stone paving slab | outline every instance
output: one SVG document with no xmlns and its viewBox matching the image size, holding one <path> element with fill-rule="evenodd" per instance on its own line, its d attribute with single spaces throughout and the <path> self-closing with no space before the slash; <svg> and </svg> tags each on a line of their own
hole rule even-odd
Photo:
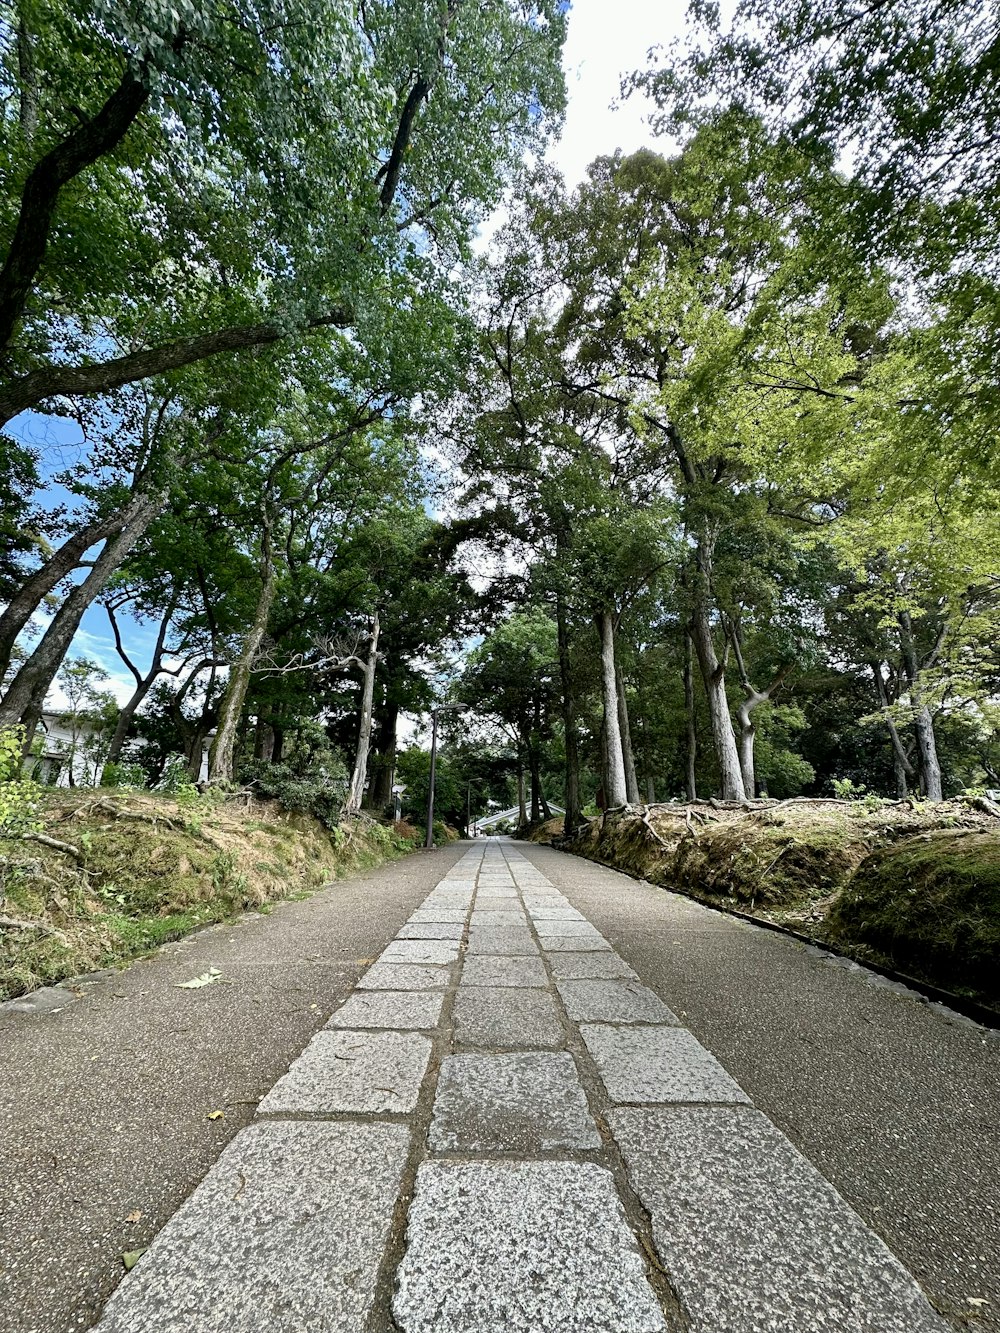
<svg viewBox="0 0 1000 1333">
<path fill-rule="evenodd" d="M 544 990 L 506 988 L 462 987 L 457 994 L 454 1013 L 456 1042 L 464 1046 L 516 1049 L 535 1047 L 559 1048 L 565 1044 L 565 1035 L 552 995 Z"/>
<path fill-rule="evenodd" d="M 516 956 L 512 957 L 490 956 L 466 956 L 461 977 L 461 986 L 477 986 L 546 987 L 548 980 L 543 962 L 539 956 Z"/>
<path fill-rule="evenodd" d="M 606 1333 L 664 1333 L 667 1326 L 645 1274 L 643 1261 L 625 1218 L 610 1173 L 595 1165 L 558 1162 L 431 1163 L 420 1166 L 409 1216 L 407 1250 L 399 1270 L 393 1314 L 403 1333 Z"/>
<path fill-rule="evenodd" d="M 461 909 L 435 908 L 428 908 L 422 907 L 412 914 L 409 919 L 409 923 L 417 924 L 421 923 L 464 924 L 468 914 L 467 910 Z"/>
<path fill-rule="evenodd" d="M 553 935 L 542 938 L 543 949 L 547 952 L 564 952 L 609 951 L 612 946 L 601 936 L 595 932 L 594 936 L 586 935 Z"/>
<path fill-rule="evenodd" d="M 448 964 L 458 960 L 459 949 L 458 942 L 445 940 L 396 939 L 384 950 L 377 961 L 381 963 L 428 964 Z"/>
<path fill-rule="evenodd" d="M 538 923 L 564 921 L 585 922 L 586 918 L 574 908 L 558 906 L 550 907 L 529 907 L 529 913 L 533 921 Z"/>
<path fill-rule="evenodd" d="M 443 989 L 447 987 L 450 976 L 450 968 L 377 962 L 358 981 L 359 989 L 398 990 Z"/>
<path fill-rule="evenodd" d="M 563 952 L 552 955 L 549 962 L 553 975 L 557 980 L 568 979 L 613 979 L 618 978 L 638 980 L 637 975 L 615 952 Z"/>
<path fill-rule="evenodd" d="M 654 1023 L 678 1025 L 679 1021 L 674 1013 L 651 991 L 637 982 L 594 979 L 557 980 L 557 987 L 570 1019 L 577 1022 L 616 1023 Z"/>
<path fill-rule="evenodd" d="M 414 1110 L 431 1052 L 431 1040 L 415 1032 L 340 1030 L 323 1030 L 316 1034 L 298 1059 L 258 1105 L 258 1115 L 303 1114 L 328 1114 L 340 1112 L 403 1113 Z"/>
<path fill-rule="evenodd" d="M 333 1015 L 326 1024 L 326 1028 L 434 1029 L 439 1022 L 444 999 L 444 991 L 356 991 Z"/>
<path fill-rule="evenodd" d="M 422 905 L 422 910 L 442 909 L 467 911 L 472 902 L 472 893 L 467 894 L 431 894 Z"/>
<path fill-rule="evenodd" d="M 197 1190 L 158 1234 L 149 1249 L 111 1297 L 98 1327 L 100 1333 L 300 1333 L 362 1333 L 372 1302 L 376 1275 L 389 1229 L 409 1145 L 408 1127 L 389 1124 L 267 1123 L 244 1129 L 230 1144 Z"/>
<path fill-rule="evenodd" d="M 600 1142 L 572 1056 L 567 1052 L 520 1052 L 513 1054 L 462 1054 L 447 1056 L 441 1066 L 429 1136 L 431 1151 L 530 1153 L 558 1149 L 598 1149 Z"/>
<path fill-rule="evenodd" d="M 952 1326 L 934 1312 L 914 1280 L 833 1189 L 762 1113 L 746 1108 L 675 1107 L 668 1110 L 618 1110 L 610 1115 L 611 1127 L 623 1153 L 631 1182 L 652 1217 L 657 1249 L 690 1318 L 691 1333 L 753 1333 L 757 1330 L 793 1330 L 797 1333 L 945 1333 Z"/>
<path fill-rule="evenodd" d="M 611 1100 L 618 1103 L 655 1103 L 700 1102 L 749 1103 L 749 1098 L 713 1056 L 688 1030 L 677 1027 L 618 1027 L 598 1025 L 583 1025 L 580 1030 Z"/>
<path fill-rule="evenodd" d="M 595 927 L 585 920 L 561 919 L 536 919 L 536 929 L 541 939 L 546 939 L 550 937 L 581 937 L 603 939 Z"/>
<path fill-rule="evenodd" d="M 465 928 L 461 922 L 448 923 L 436 922 L 411 922 L 404 925 L 399 932 L 397 938 L 401 940 L 413 939 L 432 940 L 451 940 L 460 941 Z"/>
<path fill-rule="evenodd" d="M 466 955 L 489 954 L 511 956 L 537 954 L 538 946 L 528 929 L 498 928 L 477 928 L 470 932 Z"/>
</svg>

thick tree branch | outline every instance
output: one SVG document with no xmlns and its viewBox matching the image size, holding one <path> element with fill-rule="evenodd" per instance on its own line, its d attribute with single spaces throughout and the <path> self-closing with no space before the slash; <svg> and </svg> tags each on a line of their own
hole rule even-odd
<svg viewBox="0 0 1000 1333">
<path fill-rule="evenodd" d="M 133 382 L 170 371 L 219 354 L 244 350 L 277 342 L 289 335 L 288 331 L 272 324 L 259 323 L 226 328 L 137 351 L 107 361 L 75 366 L 47 365 L 10 382 L 0 393 L 0 426 L 19 413 L 55 396 L 95 396 Z M 347 327 L 351 317 L 344 311 L 336 311 L 307 321 L 302 331 L 312 331 L 326 327 Z"/>
</svg>

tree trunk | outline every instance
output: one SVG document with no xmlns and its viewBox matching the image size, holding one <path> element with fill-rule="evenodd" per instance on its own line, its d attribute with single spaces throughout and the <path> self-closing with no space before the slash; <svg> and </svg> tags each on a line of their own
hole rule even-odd
<svg viewBox="0 0 1000 1333">
<path fill-rule="evenodd" d="M 533 742 L 529 741 L 526 745 L 529 769 L 530 801 L 530 822 L 535 825 L 541 820 L 540 785 L 540 769 L 538 749 Z"/>
<path fill-rule="evenodd" d="M 927 704 L 922 704 L 915 719 L 915 729 L 920 766 L 920 772 L 924 796 L 930 801 L 937 802 L 943 800 L 942 776 L 936 748 L 933 719 Z"/>
<path fill-rule="evenodd" d="M 519 818 L 519 827 L 524 827 L 527 823 L 527 812 L 525 794 L 524 769 L 521 757 L 519 755 L 517 776 L 518 794 Z"/>
<path fill-rule="evenodd" d="M 737 717 L 739 725 L 737 744 L 741 774 L 746 796 L 752 800 L 756 794 L 755 762 L 754 758 L 755 726 L 752 719 L 752 710 L 761 700 L 752 695 L 751 698 L 742 700 L 737 709 Z"/>
<path fill-rule="evenodd" d="M 896 796 L 898 800 L 906 799 L 908 792 L 908 778 L 914 776 L 915 770 L 903 745 L 894 719 L 889 710 L 891 705 L 885 680 L 882 675 L 882 663 L 874 661 L 869 664 L 889 733 L 893 752 L 893 762 Z"/>
<path fill-rule="evenodd" d="M 640 804 L 641 795 L 635 762 L 631 736 L 631 729 L 623 676 L 619 665 L 616 662 L 616 687 L 619 723 L 625 772 L 627 799 L 630 804 Z"/>
<path fill-rule="evenodd" d="M 148 494 L 141 493 L 132 496 L 125 508 L 116 514 L 86 526 L 69 537 L 45 562 L 40 568 L 25 579 L 0 616 L 0 678 L 6 673 L 16 639 L 46 597 L 78 566 L 89 548 L 109 538 L 130 524 L 148 501 Z"/>
<path fill-rule="evenodd" d="M 66 185 L 87 168 L 116 148 L 148 99 L 149 91 L 143 80 L 126 70 L 117 87 L 94 116 L 81 122 L 37 162 L 27 177 L 22 193 L 18 220 L 0 276 L 0 348 L 6 348 L 10 342 L 35 278 L 44 259 L 60 193 Z"/>
<path fill-rule="evenodd" d="M 905 800 L 908 796 L 908 777 L 906 769 L 901 761 L 899 754 L 893 749 L 893 762 L 895 793 L 897 800 Z"/>
<path fill-rule="evenodd" d="M 697 800 L 696 766 L 697 748 L 697 738 L 693 670 L 693 644 L 690 630 L 685 630 L 684 689 L 686 724 L 686 794 L 689 801 Z"/>
<path fill-rule="evenodd" d="M 268 721 L 263 717 L 258 716 L 255 724 L 254 759 L 265 762 L 272 762 L 274 747 L 274 730 Z"/>
<path fill-rule="evenodd" d="M 708 608 L 701 600 L 695 607 L 691 621 L 691 633 L 705 688 L 716 756 L 719 768 L 722 799 L 729 801 L 743 801 L 746 796 L 739 756 L 725 688 L 725 667 L 717 657 L 711 631 Z"/>
<path fill-rule="evenodd" d="M 941 769 L 937 753 L 933 719 L 929 708 L 923 699 L 920 684 L 920 675 L 910 613 L 904 609 L 899 615 L 901 653 L 907 681 L 911 704 L 914 711 L 914 728 L 917 745 L 918 768 L 923 795 L 930 801 L 941 801 L 943 797 Z"/>
<path fill-rule="evenodd" d="M 611 609 L 606 609 L 600 613 L 598 621 L 601 643 L 601 674 L 604 723 L 606 750 L 605 797 L 607 809 L 625 805 L 628 800 L 623 746 L 620 726 L 614 645 L 614 618 Z"/>
<path fill-rule="evenodd" d="M 396 747 L 396 738 L 399 709 L 398 704 L 387 701 L 382 710 L 376 729 L 375 749 L 377 756 L 377 763 L 373 781 L 371 801 L 374 809 L 380 810 L 393 802 L 392 790 Z"/>
<path fill-rule="evenodd" d="M 161 496 L 145 495 L 143 505 L 134 510 L 127 526 L 107 542 L 84 581 L 73 588 L 58 610 L 39 643 L 14 677 L 0 704 L 0 728 L 25 725 L 26 735 L 30 737 L 41 715 L 45 698 L 64 659 L 85 612 L 128 556 L 164 503 Z"/>
<path fill-rule="evenodd" d="M 380 628 L 379 617 L 377 611 L 374 615 L 368 658 L 365 665 L 364 672 L 359 735 L 355 763 L 350 783 L 343 807 L 344 813 L 359 814 L 367 779 L 367 770 L 371 736 L 375 678 L 378 658 L 377 650 Z"/>
<path fill-rule="evenodd" d="M 277 581 L 275 567 L 271 557 L 269 535 L 264 533 L 264 557 L 262 589 L 251 627 L 245 638 L 240 655 L 232 665 L 220 706 L 216 732 L 209 754 L 209 783 L 213 785 L 231 783 L 234 777 L 236 741 L 241 714 L 252 675 L 253 668 L 266 632 Z"/>
<path fill-rule="evenodd" d="M 565 804 L 564 833 L 568 838 L 582 822 L 582 813 L 579 784 L 579 744 L 576 725 L 576 700 L 569 653 L 569 636 L 564 604 L 561 599 L 557 601 L 556 610 L 565 752 L 564 800 Z"/>
</svg>

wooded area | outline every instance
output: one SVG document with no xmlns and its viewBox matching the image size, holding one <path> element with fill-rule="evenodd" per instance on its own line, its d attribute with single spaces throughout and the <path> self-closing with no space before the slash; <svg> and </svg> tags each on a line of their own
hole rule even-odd
<svg viewBox="0 0 1000 1333">
<path fill-rule="evenodd" d="M 1000 786 L 996 425 L 1000 404 L 998 52 L 996 13 L 966 0 L 843 7 L 830 0 L 743 0 L 728 30 L 710 3 L 694 0 L 686 39 L 625 80 L 624 95 L 651 97 L 663 148 L 595 159 L 583 184 L 569 188 L 543 156 L 565 104 L 560 58 L 567 14 L 559 0 L 387 3 L 14 0 L 0 17 L 4 80 L 0 300 L 3 509 L 0 561 L 0 725 L 29 759 L 55 685 L 74 742 L 104 785 L 174 790 L 203 776 L 213 788 L 249 788 L 332 821 L 362 809 L 390 815 L 394 783 L 415 820 L 426 807 L 429 754 L 416 741 L 397 754 L 401 717 L 422 718 L 444 701 L 467 705 L 443 720 L 436 811 L 452 825 L 508 804 L 529 824 L 564 806 L 567 831 L 600 806 L 713 796 L 729 802 L 800 795 L 937 800 Z M 134 693 L 117 703 L 78 635 L 100 608 Z M 9 758 L 5 828 L 31 817 Z M 485 252 L 474 246 L 476 227 L 499 206 L 501 223 Z"/>
</svg>

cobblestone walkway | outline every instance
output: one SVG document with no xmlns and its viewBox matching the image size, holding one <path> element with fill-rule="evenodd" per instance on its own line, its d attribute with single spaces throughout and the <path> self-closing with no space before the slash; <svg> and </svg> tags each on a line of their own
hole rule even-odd
<svg viewBox="0 0 1000 1333">
<path fill-rule="evenodd" d="M 110 1299 L 99 1333 L 390 1333 L 681 1333 L 940 1333 L 948 1328 L 897 1260 L 589 923 L 512 844 L 490 842 L 472 847 L 426 899 L 325 1027 L 258 1106 L 258 1123 L 241 1132 Z"/>
</svg>

